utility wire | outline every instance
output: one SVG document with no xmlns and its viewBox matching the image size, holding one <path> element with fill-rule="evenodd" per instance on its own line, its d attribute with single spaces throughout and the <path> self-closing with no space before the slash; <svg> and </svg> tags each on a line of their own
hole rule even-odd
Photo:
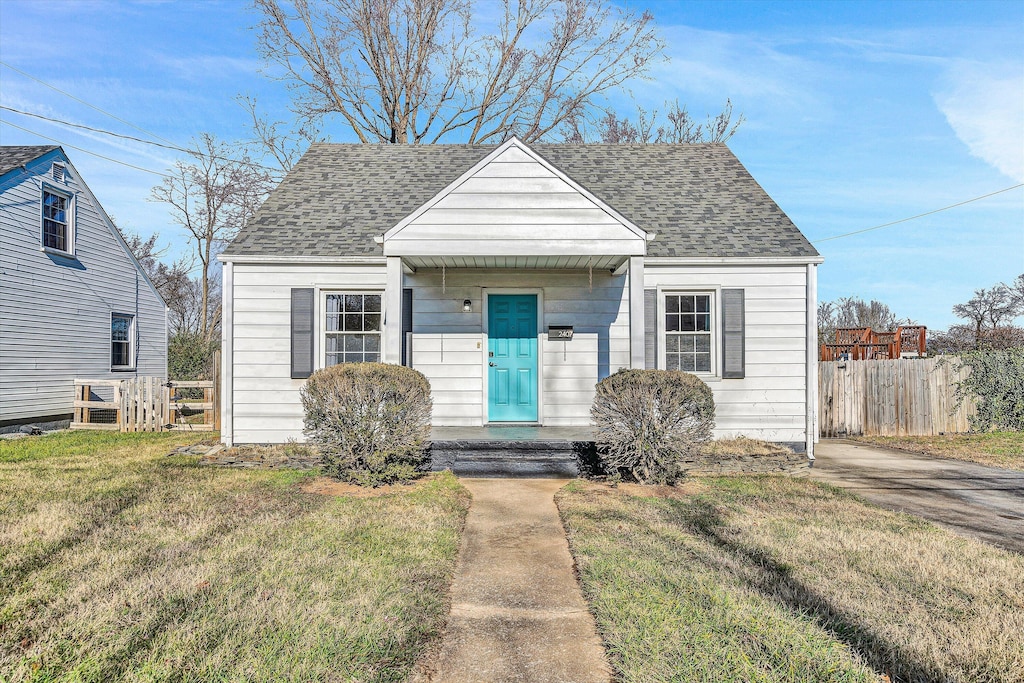
<svg viewBox="0 0 1024 683">
<path fill-rule="evenodd" d="M 173 145 L 174 143 L 156 134 L 146 130 L 75 96 L 13 66 L 1 60 L 0 64 L 38 83 L 70 98 L 101 113 L 152 137 L 162 141 L 165 143 Z"/>
<path fill-rule="evenodd" d="M 82 129 L 124 139 L 142 143 L 176 151 L 190 151 L 178 146 L 160 143 L 149 140 L 92 127 L 83 124 L 79 124 L 34 113 L 20 110 L 10 107 L 4 105 L 0 105 L 0 109 L 14 113 L 39 119 L 49 122 Z"/>
<path fill-rule="evenodd" d="M 906 218 L 867 228 L 851 232 L 814 240 L 810 243 L 815 244 L 827 241 L 843 238 L 876 230 L 924 217 L 954 208 L 990 197 L 1022 187 L 1024 187 L 1024 182 L 1016 185 L 995 191 L 987 194 L 962 201 L 954 204 L 930 211 Z"/>
<path fill-rule="evenodd" d="M 23 127 L 6 120 L 0 119 L 0 124 L 4 124 L 45 139 L 50 140 L 58 144 L 114 163 L 162 177 L 171 179 L 175 179 L 173 176 L 141 167 L 79 147 L 61 141 L 57 139 Z"/>
<path fill-rule="evenodd" d="M 268 166 L 251 161 L 243 161 L 218 155 L 213 155 L 196 150 L 192 150 L 172 144 L 164 144 L 136 137 L 72 122 L 43 115 L 16 109 L 0 104 L 0 109 L 14 113 L 35 118 L 49 122 L 89 131 L 166 149 L 209 158 L 258 168 L 278 174 L 282 169 Z"/>
</svg>

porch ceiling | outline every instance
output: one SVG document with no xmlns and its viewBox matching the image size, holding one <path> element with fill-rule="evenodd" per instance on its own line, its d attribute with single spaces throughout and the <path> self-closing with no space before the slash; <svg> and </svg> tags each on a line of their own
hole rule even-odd
<svg viewBox="0 0 1024 683">
<path fill-rule="evenodd" d="M 627 260 L 629 256 L 617 255 L 571 255 L 565 256 L 541 255 L 450 256 L 402 256 L 403 262 L 413 268 L 462 268 L 485 269 L 558 269 L 585 270 L 591 267 L 596 270 L 614 270 Z"/>
</svg>

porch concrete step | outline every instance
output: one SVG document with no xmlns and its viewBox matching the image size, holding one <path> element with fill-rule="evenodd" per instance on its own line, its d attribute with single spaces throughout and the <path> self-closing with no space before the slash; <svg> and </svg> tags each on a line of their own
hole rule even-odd
<svg viewBox="0 0 1024 683">
<path fill-rule="evenodd" d="M 524 441 L 482 440 L 438 440 L 433 442 L 430 452 L 431 458 L 431 470 L 436 471 L 448 469 L 461 476 L 542 478 L 547 477 L 574 477 L 579 475 L 581 453 L 586 453 L 593 444 L 563 440 L 534 440 Z"/>
</svg>

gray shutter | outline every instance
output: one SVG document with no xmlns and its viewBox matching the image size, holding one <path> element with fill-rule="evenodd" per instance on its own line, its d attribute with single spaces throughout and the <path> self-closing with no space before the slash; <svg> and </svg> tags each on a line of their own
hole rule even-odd
<svg viewBox="0 0 1024 683">
<path fill-rule="evenodd" d="M 657 289 L 644 289 L 645 352 L 645 369 L 657 369 L 658 351 L 657 341 L 658 332 L 657 315 L 658 317 L 657 294 Z"/>
<path fill-rule="evenodd" d="M 722 328 L 723 332 L 722 345 L 723 367 L 722 378 L 745 378 L 745 315 L 744 308 L 745 298 L 743 289 L 722 289 Z"/>
<path fill-rule="evenodd" d="M 315 303 L 314 288 L 292 288 L 291 293 L 291 375 L 292 379 L 301 378 L 307 378 L 313 373 L 314 359 L 314 309 Z"/>
<path fill-rule="evenodd" d="M 402 349 L 401 364 L 411 367 L 412 363 L 411 352 L 411 337 L 413 317 L 413 288 L 404 288 L 402 294 L 401 337 L 401 345 Z"/>
</svg>

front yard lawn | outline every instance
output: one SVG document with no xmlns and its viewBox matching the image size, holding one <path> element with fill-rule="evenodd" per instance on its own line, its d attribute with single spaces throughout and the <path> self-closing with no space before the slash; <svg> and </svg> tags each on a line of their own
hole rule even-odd
<svg viewBox="0 0 1024 683">
<path fill-rule="evenodd" d="M 985 465 L 1024 471 L 1024 432 L 990 432 L 984 433 L 952 434 L 932 436 L 872 436 L 850 437 L 854 441 L 922 454 L 973 462 Z"/>
<path fill-rule="evenodd" d="M 884 511 L 832 487 L 801 479 L 760 476 L 689 480 L 679 488 L 655 490 L 573 481 L 556 496 L 580 574 L 581 582 L 620 679 L 629 682 L 878 681 L 882 673 L 896 681 L 1024 681 L 1024 557 L 955 535 L 913 516 Z"/>
<path fill-rule="evenodd" d="M 405 681 L 416 660 L 443 625 L 468 495 L 451 475 L 432 478 L 389 496 L 360 498 L 317 495 L 299 490 L 309 475 L 286 471 L 233 470 L 198 466 L 193 458 L 165 455 L 190 437 L 177 434 L 113 434 L 102 432 L 69 432 L 0 443 L 0 681 L 153 681 L 270 680 Z"/>
</svg>

